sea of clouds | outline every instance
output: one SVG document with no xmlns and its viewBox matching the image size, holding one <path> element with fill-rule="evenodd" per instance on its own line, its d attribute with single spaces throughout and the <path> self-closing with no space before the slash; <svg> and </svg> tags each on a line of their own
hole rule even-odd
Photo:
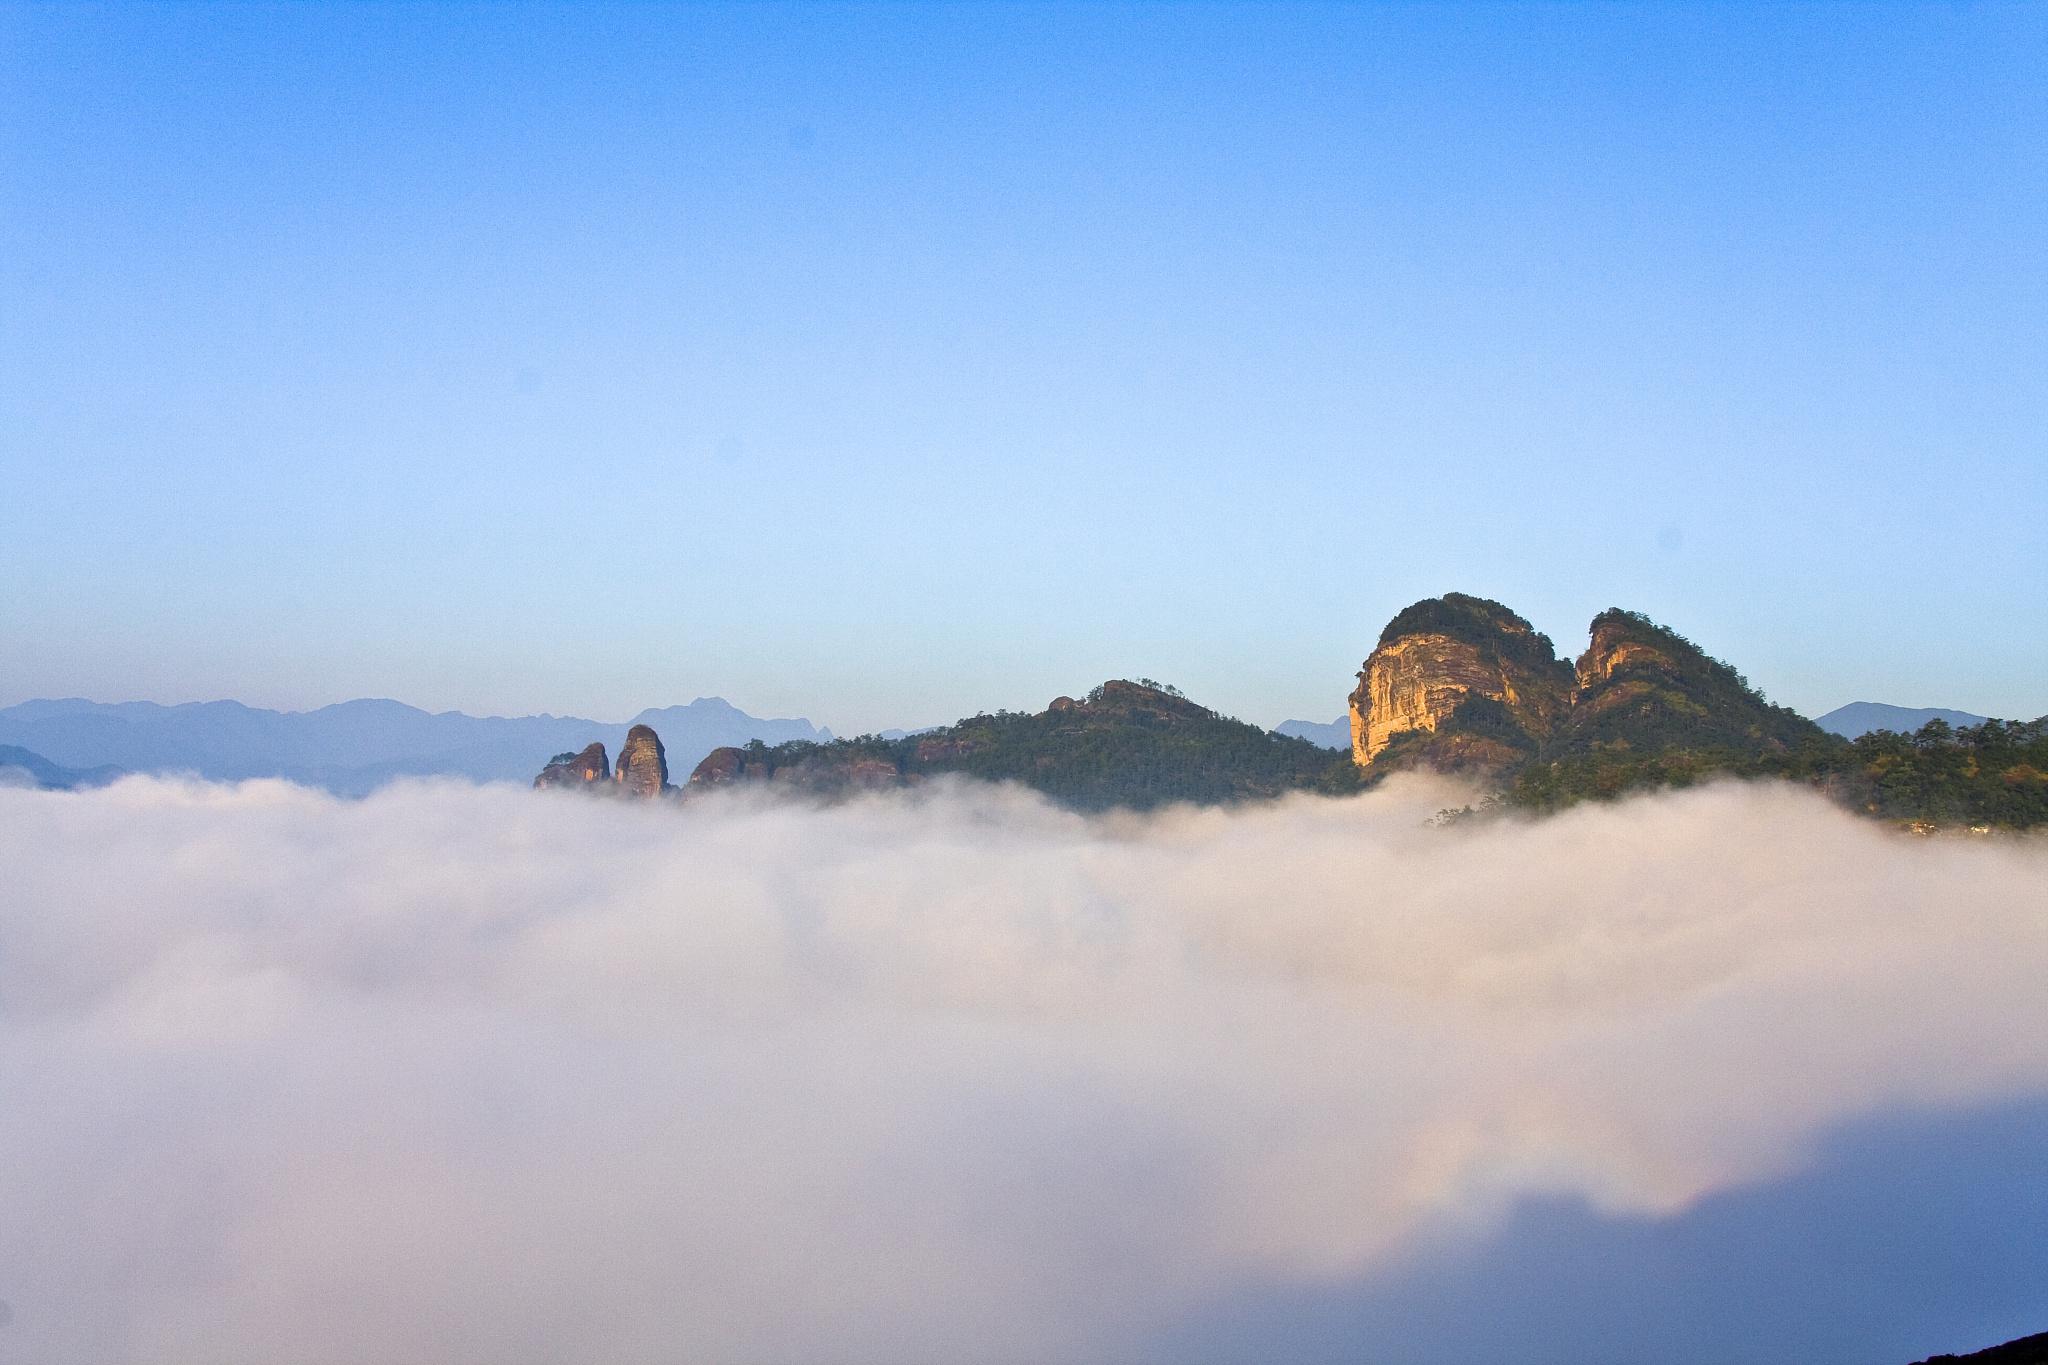
<svg viewBox="0 0 2048 1365">
<path fill-rule="evenodd" d="M 1480 1246 L 1532 1200 L 1650 1225 L 1801 1172 L 1835 1131 L 1873 1115 L 1962 1113 L 2048 1094 L 2048 845 L 2026 840 L 1908 839 L 1789 788 L 1726 786 L 1525 821 L 1430 826 L 1457 790 L 1417 780 L 1358 798 L 1085 819 L 1016 790 L 953 785 L 819 809 L 734 797 L 659 808 L 460 784 L 406 783 L 354 802 L 287 785 L 130 779 L 94 793 L 0 793 L 0 1362 L 760 1362 L 1123 1361 L 1200 1356 L 1199 1323 L 1251 1287 L 1369 1285 Z M 1430 1359 L 1431 1335 L 1409 1323 L 1391 1360 Z M 1705 1359 L 1679 1326 L 1669 1360 Z M 1370 1333 L 1338 1354 L 1375 1360 Z"/>
</svg>

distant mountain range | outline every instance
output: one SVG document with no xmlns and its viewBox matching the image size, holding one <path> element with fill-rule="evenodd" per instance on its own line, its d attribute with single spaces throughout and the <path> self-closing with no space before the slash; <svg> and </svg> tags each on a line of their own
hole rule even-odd
<svg viewBox="0 0 2048 1365">
<path fill-rule="evenodd" d="M 100 703 L 79 699 L 31 701 L 0 709 L 0 746 L 15 746 L 52 769 L 77 775 L 105 767 L 147 773 L 188 773 L 218 781 L 277 776 L 349 796 L 365 794 L 397 777 L 442 775 L 481 781 L 530 781 L 538 758 L 600 738 L 616 750 L 636 723 L 658 728 L 678 764 L 691 765 L 718 747 L 751 742 L 830 741 L 831 732 L 804 719 L 764 719 L 749 715 L 719 698 L 699 698 L 688 705 L 649 709 L 627 722 L 605 723 L 574 717 L 476 717 L 457 712 L 432 713 L 391 700 L 356 700 L 305 712 L 280 712 L 224 701 L 166 706 L 148 702 Z M 10 765 L 38 775 L 38 770 L 23 760 Z"/>
<path fill-rule="evenodd" d="M 1289 720 L 1274 728 L 1272 733 L 1285 737 L 1304 739 L 1322 748 L 1349 751 L 1352 745 L 1351 727 L 1348 717 L 1340 717 L 1328 723 L 1321 723 L 1299 720 Z"/>
<path fill-rule="evenodd" d="M 1902 734 L 1913 734 L 1930 721 L 1939 719 L 1955 727 L 1980 725 L 1988 718 L 1961 711 L 1938 708 L 1909 708 L 1874 702 L 1854 702 L 1838 708 L 1818 718 L 1815 723 L 1825 730 L 1851 740 L 1880 729 Z"/>
<path fill-rule="evenodd" d="M 66 768 L 51 762 L 43 756 L 18 746 L 0 745 L 0 787 L 33 787 L 52 790 L 66 790 L 104 785 L 123 774 L 123 770 L 112 765 L 85 770 Z"/>
</svg>

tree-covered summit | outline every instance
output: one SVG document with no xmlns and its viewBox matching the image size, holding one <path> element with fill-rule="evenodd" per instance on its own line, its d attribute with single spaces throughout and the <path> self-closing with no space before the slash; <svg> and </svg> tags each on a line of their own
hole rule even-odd
<svg viewBox="0 0 2048 1365">
<path fill-rule="evenodd" d="M 946 774 L 1022 783 L 1073 809 L 1150 808 L 1174 802 L 1216 804 L 1277 796 L 1293 790 L 1354 790 L 1358 783 L 1347 756 L 1219 714 L 1185 697 L 1177 688 L 1149 681 L 1109 680 L 1079 698 L 1061 697 L 1037 714 L 1003 711 L 972 716 L 950 726 L 894 740 L 868 736 L 822 744 L 798 743 L 714 752 L 691 777 L 695 789 L 757 780 L 819 794 L 913 783 Z"/>
</svg>

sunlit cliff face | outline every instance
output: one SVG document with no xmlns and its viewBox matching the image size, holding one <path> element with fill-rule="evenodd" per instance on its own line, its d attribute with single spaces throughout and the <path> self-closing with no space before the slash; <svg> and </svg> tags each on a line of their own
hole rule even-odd
<svg viewBox="0 0 2048 1365">
<path fill-rule="evenodd" d="M 1512 698 L 1512 683 L 1471 644 L 1440 634 L 1405 636 L 1375 650 L 1361 676 L 1361 687 L 1350 703 L 1354 759 L 1361 766 L 1369 765 L 1397 734 L 1417 729 L 1433 731 L 1471 692 L 1503 701 Z"/>
<path fill-rule="evenodd" d="M 1500 604 L 1458 593 L 1419 602 L 1398 613 L 1365 663 L 1349 703 L 1354 763 L 1363 768 L 1376 763 L 1399 735 L 1436 732 L 1468 699 L 1483 698 L 1498 705 L 1499 723 L 1432 741 L 1422 764 L 1439 770 L 1483 776 L 1501 772 L 1527 757 L 1571 707 L 1570 674 L 1528 622 Z M 1416 754 L 1409 752 L 1406 766 L 1415 766 Z"/>
<path fill-rule="evenodd" d="M 1660 1221 L 1717 1194 L 1796 1171 L 1844 1120 L 2048 1094 L 2048 853 L 2035 841 L 1906 841 L 1790 789 L 1723 787 L 1474 828 L 1424 824 L 1467 792 L 1407 778 L 1365 797 L 1086 820 L 1017 791 L 950 784 L 819 808 L 722 795 L 691 803 L 563 802 L 515 789 L 417 783 L 346 803 L 273 782 L 230 787 L 134 780 L 82 795 L 0 790 L 0 1095 L 0 1297 L 12 1307 L 0 1358 L 70 1361 L 940 1360 L 1077 1361 L 1171 1358 L 1160 1334 L 1244 1287 L 1412 1273 L 1539 1195 Z M 1705 1365 L 1678 1325 L 1669 1360 Z"/>
</svg>

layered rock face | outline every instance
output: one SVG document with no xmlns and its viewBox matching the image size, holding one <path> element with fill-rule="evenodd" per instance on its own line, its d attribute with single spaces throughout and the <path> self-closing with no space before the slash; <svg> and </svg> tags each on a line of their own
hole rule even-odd
<svg viewBox="0 0 2048 1365">
<path fill-rule="evenodd" d="M 533 786 L 537 789 L 559 788 L 596 789 L 592 784 L 610 783 L 612 775 L 606 749 L 602 743 L 594 742 L 580 752 L 555 756 L 534 779 Z"/>
<path fill-rule="evenodd" d="M 1423 765 L 1455 771 L 1497 771 L 1532 755 L 1571 705 L 1571 670 L 1557 659 L 1548 639 L 1500 603 L 1455 593 L 1414 604 L 1391 621 L 1362 671 L 1349 705 L 1354 762 L 1368 768 L 1395 746 L 1388 760 L 1401 767 Z M 1401 736 L 1417 736 L 1397 746 Z"/>
<path fill-rule="evenodd" d="M 652 799 L 660 796 L 668 788 L 668 769 L 662 744 L 656 732 L 650 727 L 643 724 L 633 726 L 620 750 L 614 779 L 619 793 L 627 796 Z"/>
<path fill-rule="evenodd" d="M 1358 763 L 1369 764 L 1399 733 L 1412 730 L 1434 731 L 1472 693 L 1504 701 L 1511 688 L 1502 671 L 1485 659 L 1477 646 L 1439 634 L 1404 636 L 1375 650 L 1360 675 L 1360 686 L 1351 699 L 1352 747 Z"/>
<path fill-rule="evenodd" d="M 1557 659 L 1547 638 L 1501 604 L 1457 594 L 1415 603 L 1391 621 L 1361 674 L 1351 711 L 1354 763 L 1376 774 L 1419 766 L 1496 778 L 1582 767 L 1663 761 L 1664 755 L 1691 754 L 1693 764 L 1779 754 L 1822 737 L 1813 723 L 1760 697 L 1734 669 L 1706 655 L 1696 644 L 1638 613 L 1609 609 L 1592 621 L 1588 647 L 1573 667 Z M 1615 782 L 1636 780 L 1634 774 L 1615 770 Z"/>
</svg>

